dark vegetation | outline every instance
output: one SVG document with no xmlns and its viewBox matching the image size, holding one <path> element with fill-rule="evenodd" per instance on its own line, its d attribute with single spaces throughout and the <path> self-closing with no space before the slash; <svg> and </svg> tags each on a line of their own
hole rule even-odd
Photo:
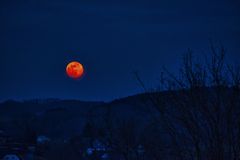
<svg viewBox="0 0 240 160">
<path fill-rule="evenodd" d="M 23 157 L 31 152 L 35 159 L 60 160 L 73 160 L 77 159 L 88 160 L 108 159 L 117 160 L 159 160 L 163 159 L 188 160 L 240 160 L 240 68 L 227 64 L 225 60 L 225 50 L 223 47 L 217 48 L 211 45 L 211 56 L 206 57 L 206 61 L 196 61 L 190 49 L 184 57 L 179 76 L 174 75 L 164 68 L 160 82 L 159 88 L 149 91 L 146 87 L 136 72 L 136 78 L 145 91 L 145 93 L 113 101 L 109 103 L 54 100 L 46 100 L 42 101 L 38 100 L 21 102 L 9 101 L 0 104 L 0 156 L 10 153 L 20 155 Z M 40 136 L 45 136 L 45 140 L 39 141 Z M 34 150 L 29 150 L 29 147 L 34 147 Z"/>
</svg>

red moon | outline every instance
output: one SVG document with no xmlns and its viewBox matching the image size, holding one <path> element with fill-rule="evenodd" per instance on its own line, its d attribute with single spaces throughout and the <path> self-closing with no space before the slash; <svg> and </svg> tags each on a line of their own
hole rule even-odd
<svg viewBox="0 0 240 160">
<path fill-rule="evenodd" d="M 67 75 L 72 78 L 77 79 L 81 77 L 82 77 L 82 76 L 84 72 L 84 68 L 82 64 L 76 61 L 72 61 L 74 62 L 71 62 L 67 65 L 66 70 Z"/>
</svg>

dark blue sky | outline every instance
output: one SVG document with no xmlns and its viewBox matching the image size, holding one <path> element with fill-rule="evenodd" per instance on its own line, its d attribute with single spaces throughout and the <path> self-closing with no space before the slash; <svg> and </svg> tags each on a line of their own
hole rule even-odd
<svg viewBox="0 0 240 160">
<path fill-rule="evenodd" d="M 179 60 L 188 48 L 192 48 L 198 55 L 208 51 L 209 38 L 222 43 L 227 48 L 229 60 L 238 61 L 240 57 L 240 2 L 236 0 L 203 0 L 199 1 L 179 0 L 96 0 L 0 0 L 0 16 L 1 20 L 0 31 L 0 70 L 1 74 L 0 85 L 0 100 L 10 99 L 51 98 L 76 98 L 84 100 L 109 100 L 142 92 L 131 72 L 137 70 L 145 83 L 150 87 L 154 86 L 157 82 L 161 67 L 165 66 L 174 72 L 178 70 Z M 72 60 L 78 60 L 85 66 L 86 74 L 81 80 L 76 81 L 67 77 L 65 73 L 65 65 Z"/>
</svg>

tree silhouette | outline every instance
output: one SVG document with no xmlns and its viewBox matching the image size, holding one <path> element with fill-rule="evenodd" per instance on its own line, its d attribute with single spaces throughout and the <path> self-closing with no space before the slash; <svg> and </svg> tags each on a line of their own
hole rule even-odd
<svg viewBox="0 0 240 160">
<path fill-rule="evenodd" d="M 236 160 L 240 158 L 240 85 L 240 69 L 227 64 L 225 60 L 225 56 L 226 50 L 222 47 L 217 48 L 211 44 L 211 56 L 204 62 L 198 62 L 194 59 L 192 51 L 188 50 L 187 54 L 184 56 L 182 65 L 179 76 L 170 73 L 168 70 L 164 69 L 163 76 L 161 76 L 161 88 L 167 91 L 164 95 L 159 93 L 158 89 L 156 93 L 147 94 L 149 99 L 160 115 L 161 126 L 171 138 L 169 145 L 174 154 L 177 159 L 195 159 L 200 160 L 204 159 L 215 160 L 222 160 L 227 159 L 232 160 Z M 137 73 L 136 75 L 137 79 L 143 88 L 146 89 L 146 88 Z"/>
</svg>

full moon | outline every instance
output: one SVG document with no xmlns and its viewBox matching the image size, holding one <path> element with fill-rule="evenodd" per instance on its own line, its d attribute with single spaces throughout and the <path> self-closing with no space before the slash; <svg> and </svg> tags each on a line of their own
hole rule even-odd
<svg viewBox="0 0 240 160">
<path fill-rule="evenodd" d="M 84 68 L 82 64 L 76 61 L 72 61 L 74 62 L 71 62 L 67 65 L 66 70 L 67 75 L 71 78 L 77 79 L 81 77 L 82 77 L 82 76 L 84 72 Z"/>
</svg>

